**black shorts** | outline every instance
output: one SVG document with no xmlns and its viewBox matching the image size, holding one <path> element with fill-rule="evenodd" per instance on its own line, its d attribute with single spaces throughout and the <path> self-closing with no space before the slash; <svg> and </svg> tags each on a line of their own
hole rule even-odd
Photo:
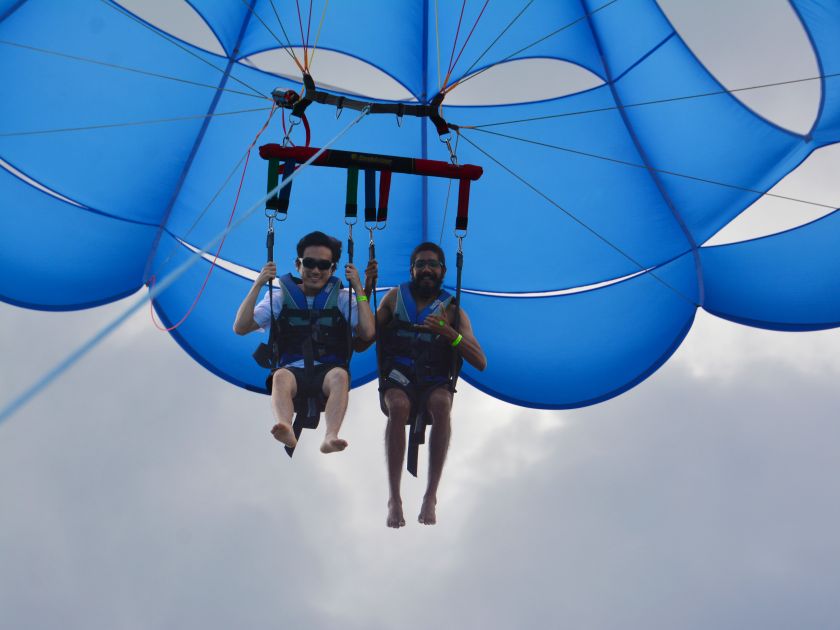
<svg viewBox="0 0 840 630">
<path fill-rule="evenodd" d="M 347 371 L 345 367 L 341 365 L 331 364 L 317 364 L 313 368 L 311 380 L 307 382 L 305 374 L 305 368 L 286 366 L 277 369 L 284 369 L 290 372 L 295 377 L 296 385 L 296 392 L 295 401 L 311 397 L 315 397 L 319 399 L 319 403 L 322 407 L 326 400 L 323 391 L 323 385 L 325 377 L 332 369 L 337 368 Z M 266 379 L 266 388 L 270 394 L 272 390 L 274 370 Z"/>
<path fill-rule="evenodd" d="M 413 424 L 417 414 L 425 411 L 426 404 L 433 391 L 439 388 L 444 388 L 454 394 L 448 379 L 437 382 L 431 382 L 420 385 L 413 382 L 402 370 L 401 374 L 406 382 L 400 382 L 390 377 L 383 379 L 380 383 L 379 391 L 380 395 L 380 406 L 383 413 L 388 417 L 388 411 L 385 401 L 385 393 L 391 389 L 399 389 L 405 392 L 410 402 L 410 410 L 406 424 Z M 431 424 L 431 417 L 426 413 L 426 424 Z"/>
</svg>

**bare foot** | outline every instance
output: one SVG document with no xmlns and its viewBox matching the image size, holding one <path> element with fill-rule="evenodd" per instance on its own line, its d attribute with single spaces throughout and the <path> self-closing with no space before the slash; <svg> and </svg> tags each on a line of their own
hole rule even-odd
<svg viewBox="0 0 840 630">
<path fill-rule="evenodd" d="M 278 422 L 271 430 L 271 432 L 276 439 L 285 445 L 291 448 L 295 447 L 297 443 L 292 426 L 289 424 Z"/>
<path fill-rule="evenodd" d="M 388 514 L 386 522 L 388 528 L 398 528 L 402 527 L 406 524 L 403 513 L 401 500 L 397 499 L 392 499 L 388 501 Z"/>
<path fill-rule="evenodd" d="M 339 452 L 344 450 L 348 446 L 348 442 L 335 436 L 326 435 L 324 441 L 320 448 L 321 453 L 325 453 Z"/>
<path fill-rule="evenodd" d="M 424 497 L 418 519 L 421 524 L 432 525 L 436 523 L 436 497 Z"/>
</svg>

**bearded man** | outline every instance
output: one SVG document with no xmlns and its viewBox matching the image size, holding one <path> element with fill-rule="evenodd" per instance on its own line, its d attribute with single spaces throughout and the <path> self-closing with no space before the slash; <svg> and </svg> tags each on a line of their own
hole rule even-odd
<svg viewBox="0 0 840 630">
<path fill-rule="evenodd" d="M 383 299 L 376 313 L 379 332 L 378 345 L 381 408 L 388 418 L 385 437 L 389 492 L 387 527 L 398 528 L 405 525 L 400 490 L 401 474 L 406 448 L 406 424 L 412 423 L 418 413 L 425 413 L 425 422 L 430 423 L 428 481 L 418 518 L 419 523 L 430 525 L 436 523 L 437 492 L 451 436 L 450 416 L 454 391 L 454 368 L 464 359 L 479 371 L 486 368 L 486 357 L 474 335 L 468 314 L 460 308 L 456 327 L 456 311 L 453 296 L 441 288 L 446 270 L 444 252 L 437 244 L 425 242 L 416 247 L 410 257 L 410 281 L 390 290 Z M 375 278 L 376 270 L 374 265 L 368 269 L 368 280 Z"/>
</svg>

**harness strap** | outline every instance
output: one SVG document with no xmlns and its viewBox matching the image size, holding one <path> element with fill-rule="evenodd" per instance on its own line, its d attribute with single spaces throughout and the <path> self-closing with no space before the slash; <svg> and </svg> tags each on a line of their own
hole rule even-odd
<svg viewBox="0 0 840 630">
<path fill-rule="evenodd" d="M 368 223 L 375 222 L 377 218 L 376 196 L 376 192 L 375 188 L 376 184 L 376 171 L 372 169 L 365 169 L 365 222 Z"/>
<path fill-rule="evenodd" d="M 301 408 L 296 405 L 296 412 L 293 424 L 293 433 L 298 440 L 304 428 L 314 429 L 318 427 L 320 418 L 320 411 L 316 392 L 311 392 L 310 387 L 314 374 L 314 354 L 311 336 L 305 339 L 302 346 L 304 358 L 304 378 L 306 382 L 307 392 L 298 392 L 298 396 L 305 395 L 304 403 Z M 285 449 L 289 457 L 293 456 L 295 447 L 286 446 Z M 314 313 L 310 309 L 310 323 L 314 325 L 313 317 Z"/>
<path fill-rule="evenodd" d="M 419 409 L 415 410 L 414 419 L 410 427 L 407 453 L 406 466 L 407 470 L 412 476 L 417 477 L 419 453 L 419 446 L 425 443 L 426 424 L 427 425 L 425 408 L 418 400 L 416 404 Z"/>
<path fill-rule="evenodd" d="M 463 237 L 460 237 L 458 251 L 456 257 L 456 291 L 454 301 L 454 329 L 459 333 L 461 318 L 460 303 L 462 282 L 463 254 L 461 243 Z M 462 363 L 459 353 L 457 349 L 452 349 L 452 362 L 450 382 L 450 389 L 454 394 Z"/>
<path fill-rule="evenodd" d="M 352 324 L 353 288 L 352 283 L 348 283 L 348 297 L 347 316 L 346 320 L 347 324 L 347 369 L 349 375 L 350 365 L 350 361 L 352 357 L 353 349 L 353 328 Z M 348 260 L 351 265 L 354 259 L 354 242 L 352 232 L 352 223 L 348 225 L 349 229 L 348 238 Z"/>
<path fill-rule="evenodd" d="M 296 160 L 292 158 L 285 160 L 282 167 L 279 166 L 279 159 L 269 159 L 269 170 L 267 192 L 269 192 L 277 186 L 278 182 L 279 173 L 282 172 L 282 181 L 285 182 L 294 172 L 296 164 Z M 274 195 L 266 201 L 266 210 L 284 214 L 288 211 L 292 182 L 289 182 Z"/>
<path fill-rule="evenodd" d="M 456 221 L 456 231 L 466 231 L 468 223 L 469 197 L 471 180 L 462 177 L 459 184 L 459 190 L 458 207 Z"/>
<path fill-rule="evenodd" d="M 270 316 L 269 325 L 269 337 L 268 344 L 270 352 L 270 369 L 274 370 L 277 366 L 279 358 L 279 349 L 276 339 L 276 328 L 275 315 L 273 305 L 273 280 L 269 279 L 268 284 Z M 274 257 L 275 232 L 273 226 L 273 219 L 269 218 L 269 224 L 266 241 L 267 255 L 267 262 L 272 262 Z"/>
<path fill-rule="evenodd" d="M 357 208 L 358 172 L 358 168 L 347 168 L 347 175 L 346 201 L 345 212 L 345 218 L 353 218 L 357 217 Z"/>
<path fill-rule="evenodd" d="M 380 174 L 379 199 L 378 212 L 376 218 L 376 223 L 384 223 L 387 219 L 388 206 L 392 171 L 386 170 L 382 170 Z"/>
</svg>

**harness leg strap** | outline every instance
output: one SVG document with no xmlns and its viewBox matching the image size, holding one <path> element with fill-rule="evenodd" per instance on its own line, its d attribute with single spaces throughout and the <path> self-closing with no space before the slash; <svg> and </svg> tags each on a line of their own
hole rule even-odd
<svg viewBox="0 0 840 630">
<path fill-rule="evenodd" d="M 317 397 L 310 395 L 301 402 L 295 405 L 295 409 L 296 413 L 293 424 L 293 431 L 296 439 L 299 439 L 303 429 L 315 429 L 319 426 L 320 416 L 320 410 Z M 286 446 L 285 449 L 290 458 L 293 456 L 295 448 Z"/>
<path fill-rule="evenodd" d="M 417 478 L 419 450 L 419 445 L 425 443 L 426 421 L 426 415 L 424 411 L 420 410 L 414 415 L 414 420 L 410 426 L 406 470 L 413 476 Z"/>
</svg>

